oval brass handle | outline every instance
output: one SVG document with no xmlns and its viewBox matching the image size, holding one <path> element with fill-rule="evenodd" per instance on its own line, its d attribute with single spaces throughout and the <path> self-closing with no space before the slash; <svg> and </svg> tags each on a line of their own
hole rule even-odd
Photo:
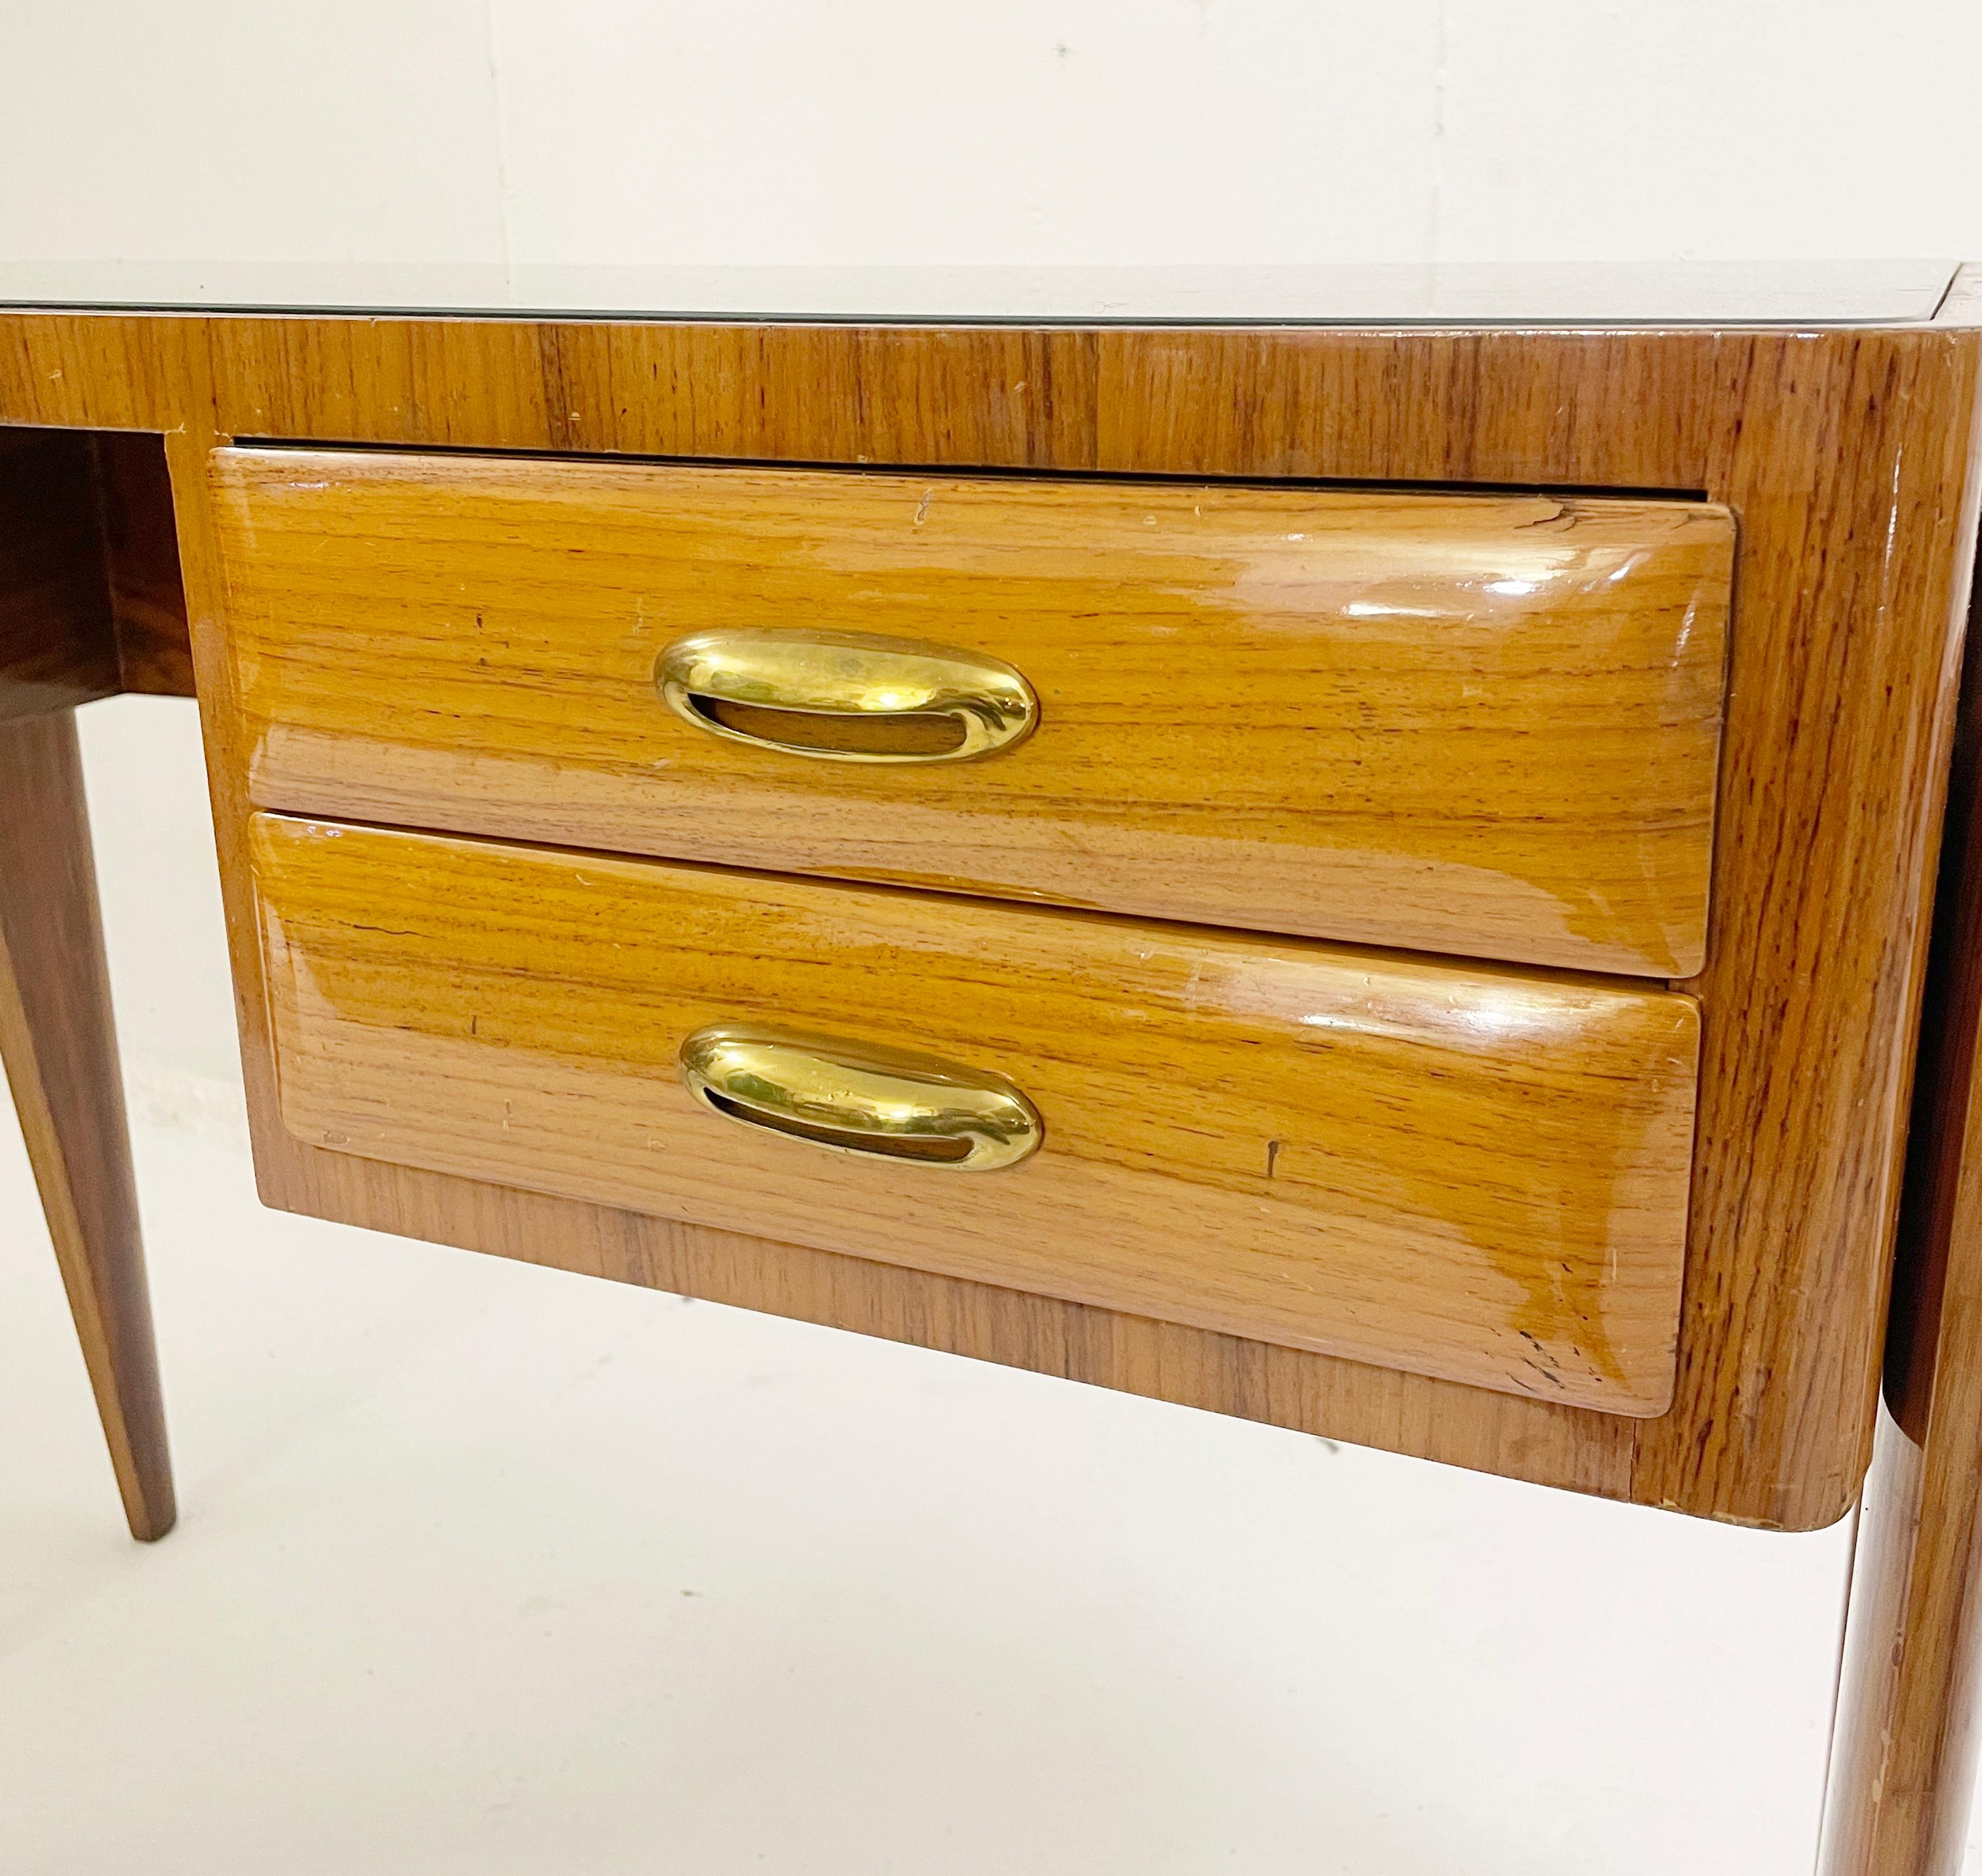
<svg viewBox="0 0 1982 1876">
<path fill-rule="evenodd" d="M 656 683 L 671 709 L 696 727 L 740 741 L 826 760 L 869 762 L 925 762 L 975 759 L 1012 747 L 1030 732 L 1038 720 L 1037 697 L 1022 675 L 1000 661 L 915 640 L 826 630 L 739 629 L 697 633 L 667 646 L 656 662 Z"/>
<path fill-rule="evenodd" d="M 961 1069 L 934 1058 L 888 1048 L 745 1025 L 717 1025 L 699 1030 L 684 1041 L 679 1056 L 682 1078 L 696 1098 L 717 1114 L 819 1146 L 964 1171 L 986 1171 L 1012 1165 L 1036 1150 L 1043 1133 L 1039 1115 L 1029 1101 L 1003 1077 Z"/>
</svg>

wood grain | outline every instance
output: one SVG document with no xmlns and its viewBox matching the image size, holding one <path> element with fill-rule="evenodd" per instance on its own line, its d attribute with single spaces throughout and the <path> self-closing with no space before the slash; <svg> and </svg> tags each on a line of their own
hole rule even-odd
<svg viewBox="0 0 1982 1876">
<path fill-rule="evenodd" d="M 125 692 L 189 696 L 194 694 L 192 653 L 163 438 L 150 434 L 102 432 L 90 438 L 121 688 Z"/>
<path fill-rule="evenodd" d="M 162 1537 L 174 1523 L 175 1503 L 73 715 L 67 711 L 0 725 L 0 1047 L 132 1531 L 142 1541 Z"/>
<path fill-rule="evenodd" d="M 1974 1794 L 1976 1746 L 1976 1568 L 1978 1565 L 1978 1468 L 1982 1468 L 1982 1398 L 1970 1373 L 1930 1449 L 1918 1444 L 1883 1411 L 1859 1518 L 1841 1674 L 1817 1867 L 1820 1876 L 1960 1876 Z M 1982 1331 L 1971 1278 L 1964 1285 L 1962 1327 L 1972 1335 Z M 1967 1411 L 1965 1424 L 1951 1424 L 1956 1411 Z"/>
<path fill-rule="evenodd" d="M 1665 976 L 1697 969 L 1703 950 L 1733 530 L 1726 512 L 1700 504 L 1408 495 L 1219 485 L 906 476 L 260 448 L 219 452 L 213 470 L 252 796 L 260 805 L 659 855 L 891 881 L 1450 953 Z M 666 710 L 653 683 L 657 654 L 683 635 L 737 628 L 871 632 L 994 657 L 1021 671 L 1042 701 L 1041 730 L 993 761 L 886 767 L 807 760 L 711 736 Z"/>
<path fill-rule="evenodd" d="M 1930 1443 L 1919 1445 L 1884 1412 L 1860 1514 L 1819 1864 L 1820 1876 L 1961 1876 L 1977 1771 L 1977 1651 L 1982 1643 L 1975 1602 L 1981 1564 L 1982 1388 L 1977 1387 L 1970 1341 Z M 1982 1335 L 1982 1288 L 1967 1270 L 1960 1278 L 1955 1324 L 1973 1338 Z M 1964 1204 L 1964 1230 L 1974 1233 L 1973 1195 Z"/>
<path fill-rule="evenodd" d="M 193 693 L 191 653 L 162 437 L 138 433 L 0 428 L 0 528 L 8 548 L 0 574 L 0 715 L 35 715 L 129 691 L 189 696 Z"/>
<path fill-rule="evenodd" d="M 54 431 L 0 430 L 0 721 L 40 715 L 113 694 L 119 688 L 114 623 L 97 525 L 92 456 L 88 438 Z"/>
<path fill-rule="evenodd" d="M 1977 333 L 1968 325 L 1800 331 L 1016 330 L 1013 329 L 0 312 L 0 421 L 166 432 L 229 901 L 262 1191 L 285 1207 L 819 1320 L 1453 1462 L 1753 1524 L 1807 1528 L 1850 1505 L 1868 1458 L 1904 1115 L 1966 581 L 1964 491 L 1974 488 Z M 248 814 L 204 474 L 213 444 L 235 437 L 835 462 L 1497 485 L 1703 495 L 1734 511 L 1740 538 L 1707 967 L 1687 985 L 1703 1006 L 1700 1108 L 1677 1394 L 1666 1415 L 1634 1422 L 952 1279 L 303 1148 L 275 1115 L 252 905 L 242 849 Z"/>
<path fill-rule="evenodd" d="M 1882 1417 L 1860 1520 L 1820 1863 L 1823 1876 L 1959 1876 L 1967 1839 L 1977 1756 L 1977 1588 L 1982 1588 L 1982 641 L 1970 622 L 1937 897 L 1906 1194 L 1901 1216 L 1884 1388 L 1891 1417 Z"/>
<path fill-rule="evenodd" d="M 252 838 L 285 1122 L 311 1145 L 630 1208 L 1614 1411 L 1657 1413 L 1669 1399 L 1692 1125 L 1698 1015 L 1684 997 L 1133 921 L 262 816 Z M 706 1025 L 765 1021 L 851 1044 L 900 1045 L 1016 1085 L 1045 1120 L 1045 1145 L 1019 1166 L 976 1176 L 826 1153 L 709 1113 L 679 1078 L 682 1044 Z"/>
</svg>

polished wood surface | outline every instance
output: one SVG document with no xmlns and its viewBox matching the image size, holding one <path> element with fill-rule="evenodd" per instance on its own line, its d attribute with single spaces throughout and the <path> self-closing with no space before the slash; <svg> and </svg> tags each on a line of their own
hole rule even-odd
<svg viewBox="0 0 1982 1876">
<path fill-rule="evenodd" d="M 1733 530 L 1725 511 L 1699 504 L 792 471 L 257 448 L 215 455 L 215 499 L 252 798 L 261 805 L 678 858 L 880 880 L 1474 956 L 1669 976 L 1697 969 L 1703 950 Z M 654 683 L 657 655 L 684 636 L 729 629 L 868 632 L 993 658 L 1016 671 L 1041 699 L 1042 725 L 1019 746 L 966 764 L 826 762 L 717 737 L 665 708 Z"/>
<path fill-rule="evenodd" d="M 145 1541 L 162 1537 L 174 1523 L 175 1504 L 73 715 L 62 711 L 26 721 L 0 723 L 0 1048 L 133 1535 Z"/>
<path fill-rule="evenodd" d="M 191 647 L 163 438 L 152 435 L 102 431 L 91 437 L 106 575 L 117 648 L 119 688 L 125 692 L 191 696 L 194 691 Z"/>
<path fill-rule="evenodd" d="M 1903 1124 L 1952 700 L 1967 488 L 1972 487 L 1978 336 L 1970 325 L 1861 329 L 1617 332 L 1036 330 L 379 318 L 212 317 L 0 312 L 0 421 L 163 431 L 170 457 L 234 941 L 262 1188 L 283 1206 L 883 1334 L 1403 1451 L 1766 1526 L 1823 1524 L 1852 1504 L 1868 1456 Z M 210 448 L 239 437 L 832 462 L 1669 492 L 1724 502 L 1738 521 L 1737 580 L 1707 966 L 1687 985 L 1703 1006 L 1700 1101 L 1677 1394 L 1667 1414 L 1637 1422 L 743 1236 L 399 1168 L 300 1146 L 276 1119 L 252 908 L 241 851 L 247 815 L 205 475 Z"/>
<path fill-rule="evenodd" d="M 0 429 L 0 721 L 33 717 L 114 694 L 120 688 L 115 628 L 99 534 L 90 439 L 58 432 Z"/>
<path fill-rule="evenodd" d="M 1976 1607 L 1982 1527 L 1982 1396 L 1970 1345 L 1959 1385 L 1943 1399 L 1943 1418 L 1929 1446 L 1918 1444 L 1884 1412 L 1860 1514 L 1818 1868 L 1820 1876 L 1960 1876 L 1964 1868 L 1976 1770 L 1977 1653 L 1982 1638 Z M 1970 1272 L 1964 1283 L 1960 1326 L 1972 1338 L 1982 1335 L 1982 1289 Z M 1976 1230 L 1971 1198 L 1964 1229 Z"/>
<path fill-rule="evenodd" d="M 260 816 L 252 838 L 283 1121 L 312 1145 L 642 1211 L 1554 1400 L 1644 1414 L 1670 1396 L 1699 1035 L 1695 1006 L 1679 995 L 1133 921 Z M 846 1045 L 902 1045 L 1010 1084 L 1043 1118 L 1044 1145 L 1019 1165 L 980 1175 L 829 1153 L 709 1112 L 677 1071 L 683 1042 L 708 1025 L 771 1023 Z"/>
<path fill-rule="evenodd" d="M 1937 903 L 1906 1195 L 1900 1224 L 1885 1380 L 1887 1401 L 1861 1510 L 1826 1813 L 1820 1876 L 1959 1876 L 1968 1834 L 1977 1748 L 1978 1591 L 1982 1591 L 1982 594 L 1968 641 Z"/>
<path fill-rule="evenodd" d="M 191 653 L 162 437 L 136 433 L 0 428 L 0 534 L 7 551 L 0 564 L 0 720 L 42 714 L 128 691 L 190 696 L 194 693 Z"/>
<path fill-rule="evenodd" d="M 106 541 L 97 437 L 58 430 L 0 428 L 0 1048 L 132 1533 L 142 1540 L 160 1537 L 173 1523 L 174 1501 L 72 707 L 123 689 L 117 605 Z"/>
<path fill-rule="evenodd" d="M 1944 1334 L 1943 1320 L 1953 1264 L 1970 1250 L 1964 1181 L 1978 1177 L 1975 1149 L 1982 1139 L 1982 1109 L 1976 1101 L 1977 1076 L 1982 1076 L 1982 586 L 1973 591 L 1935 899 L 1930 955 L 1924 994 L 1905 1191 L 1897 1241 L 1884 1374 L 1884 1398 L 1900 1429 L 1917 1448 L 1927 1443 L 1937 1381 L 1944 1355 L 1959 1351 L 1960 1340 Z"/>
</svg>

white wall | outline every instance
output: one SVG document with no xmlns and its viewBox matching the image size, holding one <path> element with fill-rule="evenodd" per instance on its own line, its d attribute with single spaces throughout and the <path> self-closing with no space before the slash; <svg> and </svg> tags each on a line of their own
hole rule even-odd
<svg viewBox="0 0 1982 1876">
<path fill-rule="evenodd" d="M 1969 0 L 8 0 L 0 18 L 0 258 L 712 262 L 1177 262 L 1982 255 L 1982 10 Z"/>
</svg>

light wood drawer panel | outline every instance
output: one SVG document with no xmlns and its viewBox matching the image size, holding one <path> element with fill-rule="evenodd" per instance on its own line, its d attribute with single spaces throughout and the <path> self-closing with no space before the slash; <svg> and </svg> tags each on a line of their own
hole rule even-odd
<svg viewBox="0 0 1982 1876">
<path fill-rule="evenodd" d="M 1627 1414 L 1662 1410 L 1672 1385 L 1699 1037 L 1697 1006 L 1683 995 L 1498 968 L 1463 969 L 1295 941 L 260 815 L 251 835 L 284 1122 L 301 1140 L 337 1151 L 643 1211 Z M 906 1045 L 1016 1085 L 1043 1118 L 1044 1145 L 1018 1165 L 976 1172 L 826 1151 L 708 1111 L 677 1074 L 684 1038 L 720 1022 L 769 1024 L 856 1045 Z"/>
<path fill-rule="evenodd" d="M 255 448 L 221 451 L 212 461 L 230 639 L 259 805 L 646 854 L 903 883 L 1356 941 L 1653 975 L 1691 973 L 1703 952 L 1733 531 L 1725 510 L 1697 502 L 939 476 Z M 656 656 L 680 636 L 715 628 L 836 630 L 929 641 L 1010 664 L 1037 692 L 1040 727 L 1016 746 L 973 761 L 863 766 L 729 741 L 675 716 L 656 691 Z"/>
</svg>

